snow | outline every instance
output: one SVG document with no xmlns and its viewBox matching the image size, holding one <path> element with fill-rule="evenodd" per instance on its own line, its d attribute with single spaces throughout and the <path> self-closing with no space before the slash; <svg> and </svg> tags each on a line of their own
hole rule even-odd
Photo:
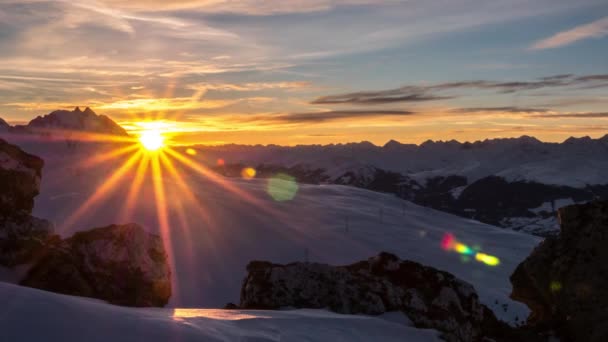
<svg viewBox="0 0 608 342">
<path fill-rule="evenodd" d="M 267 180 L 224 179 L 226 186 L 236 188 L 236 193 L 209 179 L 184 168 L 179 170 L 197 200 L 190 199 L 173 179 L 165 177 L 162 181 L 166 190 L 168 217 L 170 229 L 165 239 L 172 256 L 174 293 L 170 302 L 171 307 L 222 307 L 229 302 L 238 302 L 241 284 L 247 263 L 252 260 L 266 260 L 283 263 L 306 260 L 341 265 L 365 259 L 384 251 L 450 272 L 475 286 L 483 303 L 494 309 L 498 317 L 512 322 L 527 316 L 528 308 L 508 298 L 511 290 L 509 276 L 540 240 L 536 237 L 503 229 L 416 205 L 393 196 L 347 186 L 301 184 L 293 201 L 275 202 L 267 192 Z M 41 192 L 36 201 L 33 215 L 51 220 L 61 235 L 68 236 L 76 231 L 118 223 L 137 222 L 150 231 L 159 232 L 153 182 L 148 177 L 144 183 L 131 214 L 125 209 L 130 186 L 135 181 L 132 173 L 125 176 L 102 201 L 66 227 L 66 219 L 79 208 L 118 167 L 108 162 L 87 169 L 78 169 L 75 164 L 94 154 L 87 150 L 77 153 L 53 152 L 39 146 L 36 152 L 45 159 Z M 452 232 L 460 242 L 481 247 L 483 252 L 499 257 L 501 262 L 498 267 L 490 267 L 475 261 L 462 260 L 459 255 L 442 250 L 439 243 L 446 232 Z M 502 310 L 502 304 L 508 304 L 508 310 Z"/>
<path fill-rule="evenodd" d="M 111 341 L 115 342 L 130 341 L 245 341 L 249 342 L 294 341 L 380 341 L 440 341 L 437 331 L 417 329 L 397 321 L 395 314 L 376 317 L 353 315 L 340 315 L 321 310 L 270 311 L 175 308 L 161 309 L 136 309 L 115 306 L 88 299 L 61 295 L 0 282 L 0 300 L 3 304 L 0 310 L 0 329 L 3 341 Z"/>
<path fill-rule="evenodd" d="M 174 293 L 167 309 L 139 309 L 119 308 L 91 300 L 62 296 L 0 284 L 0 301 L 12 303 L 0 312 L 11 319 L 0 319 L 0 329 L 15 337 L 25 333 L 34 340 L 43 335 L 48 340 L 114 340 L 146 340 L 153 336 L 160 340 L 167 340 L 175 334 L 177 340 L 271 341 L 278 340 L 343 341 L 390 340 L 396 336 L 400 340 L 436 340 L 436 333 L 407 327 L 407 320 L 398 325 L 382 317 L 343 316 L 317 310 L 266 312 L 212 310 L 238 300 L 246 264 L 252 260 L 268 260 L 279 264 L 305 260 L 341 265 L 363 260 L 384 251 L 450 272 L 473 285 L 479 294 L 481 302 L 492 308 L 498 317 L 512 323 L 523 320 L 530 313 L 526 306 L 509 298 L 511 288 L 509 277 L 515 268 L 541 240 L 537 237 L 503 229 L 413 204 L 391 195 L 340 185 L 300 185 L 294 200 L 276 203 L 267 192 L 267 180 L 222 179 L 223 185 L 183 167 L 178 169 L 196 200 L 191 199 L 169 175 L 161 180 L 166 192 L 166 203 L 169 231 L 164 234 L 159 229 L 153 180 L 147 176 L 131 212 L 125 206 L 135 173 L 127 173 L 101 201 L 67 226 L 67 220 L 116 170 L 124 160 L 115 163 L 105 162 L 85 169 L 76 165 L 102 151 L 81 149 L 67 152 L 63 143 L 54 147 L 32 144 L 25 150 L 45 158 L 41 194 L 37 197 L 33 215 L 53 221 L 62 237 L 78 231 L 117 223 L 138 222 L 148 230 L 163 235 L 171 257 Z M 500 258 L 500 265 L 491 267 L 440 249 L 440 240 L 449 231 L 461 242 Z M 195 308 L 191 317 L 173 318 L 176 308 Z M 9 281 L 17 277 L 4 274 L 0 278 Z M 314 338 L 304 339 L 313 332 Z"/>
</svg>

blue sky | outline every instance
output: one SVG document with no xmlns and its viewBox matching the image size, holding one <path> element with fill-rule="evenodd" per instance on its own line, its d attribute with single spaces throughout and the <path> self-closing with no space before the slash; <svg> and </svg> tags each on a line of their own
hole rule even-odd
<svg viewBox="0 0 608 342">
<path fill-rule="evenodd" d="M 570 136 L 600 136 L 608 133 L 608 5 L 605 1 L 519 0 L 384 1 L 362 0 L 257 1 L 201 0 L 166 1 L 154 0 L 86 0 L 80 1 L 0 0 L 0 117 L 17 124 L 62 107 L 91 106 L 96 112 L 106 114 L 133 131 L 141 120 L 162 120 L 181 142 L 214 143 L 274 143 L 283 144 L 344 142 L 367 140 L 381 144 L 391 139 L 416 143 L 429 139 L 451 139 L 466 140 L 533 135 L 547 141 L 560 141 Z"/>
</svg>

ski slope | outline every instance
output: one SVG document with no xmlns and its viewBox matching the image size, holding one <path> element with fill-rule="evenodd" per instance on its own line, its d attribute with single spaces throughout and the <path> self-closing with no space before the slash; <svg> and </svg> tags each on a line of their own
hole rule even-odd
<svg viewBox="0 0 608 342">
<path fill-rule="evenodd" d="M 323 310 L 263 311 L 197 309 L 138 309 L 115 306 L 88 299 L 61 295 L 0 282 L 0 300 L 3 304 L 0 310 L 0 336 L 2 341 L 88 341 L 92 342 L 171 341 L 187 342 L 192 341 L 241 341 L 245 342 L 298 341 L 370 341 L 374 340 L 391 341 L 440 341 L 437 330 L 417 329 L 407 325 L 407 318 L 401 317 L 403 322 L 397 322 L 393 314 L 377 317 L 334 314 Z"/>
<path fill-rule="evenodd" d="M 500 318 L 513 322 L 525 318 L 529 310 L 522 304 L 508 299 L 511 288 L 508 278 L 518 263 L 523 260 L 540 240 L 536 237 L 502 229 L 416 205 L 393 196 L 345 186 L 329 185 L 300 185 L 294 200 L 276 203 L 267 192 L 268 180 L 224 179 L 221 184 L 186 168 L 179 168 L 179 172 L 195 198 L 190 198 L 171 176 L 161 179 L 166 196 L 167 220 L 170 226 L 164 237 L 172 259 L 174 293 L 170 302 L 170 307 L 196 307 L 219 308 L 230 302 L 238 302 L 241 284 L 247 263 L 252 260 L 267 260 L 278 263 L 308 260 L 339 265 L 365 259 L 384 251 L 450 272 L 474 285 L 484 303 L 493 309 Z M 60 235 L 69 236 L 75 231 L 117 223 L 136 222 L 161 235 L 155 201 L 154 183 L 150 174 L 143 183 L 132 212 L 128 213 L 125 209 L 135 172 L 127 173 L 97 205 L 91 207 L 79 218 L 66 227 L 67 219 L 115 172 L 119 164 L 105 163 L 83 170 L 75 171 L 73 166 L 88 155 L 36 151 L 46 160 L 41 192 L 36 201 L 34 215 L 54 221 Z M 471 246 L 478 246 L 485 253 L 497 256 L 502 262 L 494 268 L 475 261 L 464 261 L 459 255 L 439 248 L 444 233 L 451 233 L 461 242 Z"/>
</svg>

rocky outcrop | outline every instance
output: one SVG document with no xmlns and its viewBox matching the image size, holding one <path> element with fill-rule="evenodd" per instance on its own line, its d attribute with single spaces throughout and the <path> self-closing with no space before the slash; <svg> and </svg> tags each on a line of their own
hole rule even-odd
<svg viewBox="0 0 608 342">
<path fill-rule="evenodd" d="M 43 161 L 39 158 L 24 152 L 19 148 L 0 139 L 0 265 L 11 266 L 29 262 L 35 253 L 43 244 L 53 230 L 52 224 L 47 221 L 30 216 L 34 203 L 34 199 L 39 190 Z"/>
<path fill-rule="evenodd" d="M 171 274 L 165 249 L 161 237 L 147 232 L 137 224 L 127 224 L 125 225 L 113 225 L 77 233 L 68 239 L 52 241 L 21 283 L 23 285 L 65 294 L 91 297 L 105 300 L 111 303 L 129 306 L 165 306 L 171 295 Z"/>
<path fill-rule="evenodd" d="M 242 284 L 240 307 L 247 309 L 277 309 L 283 307 L 308 308 L 327 308 L 338 313 L 378 315 L 388 311 L 403 311 L 417 327 L 438 329 L 448 341 L 480 341 L 491 329 L 496 330 L 499 325 L 493 313 L 486 307 L 480 303 L 473 286 L 445 272 L 410 261 L 402 260 L 389 253 L 382 253 L 377 256 L 348 266 L 333 266 L 315 263 L 296 263 L 280 265 L 262 261 L 253 261 L 247 267 L 248 274 Z"/>
<path fill-rule="evenodd" d="M 17 213 L 31 213 L 34 203 L 34 198 L 39 192 L 42 168 L 44 164 L 43 160 L 35 156 L 29 154 L 23 151 L 18 147 L 0 139 L 0 190 L 0 215 L 11 215 Z"/>
<path fill-rule="evenodd" d="M 512 298 L 525 303 L 533 310 L 529 318 L 529 324 L 557 331 L 564 341 L 608 341 L 608 247 L 608 201 L 597 201 L 588 204 L 567 206 L 559 210 L 561 229 L 559 236 L 547 239 L 536 248 L 526 260 L 519 265 L 511 277 L 511 281 L 513 285 Z"/>
</svg>

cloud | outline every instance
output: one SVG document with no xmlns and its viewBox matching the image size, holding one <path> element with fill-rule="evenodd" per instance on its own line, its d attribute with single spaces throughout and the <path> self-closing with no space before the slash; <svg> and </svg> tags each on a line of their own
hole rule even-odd
<svg viewBox="0 0 608 342">
<path fill-rule="evenodd" d="M 559 32 L 550 37 L 538 41 L 531 46 L 531 49 L 537 50 L 558 48 L 564 46 L 569 45 L 578 41 L 593 38 L 601 38 L 608 35 L 608 17 L 603 18 L 590 23 L 578 26 L 566 31 Z"/>
<path fill-rule="evenodd" d="M 266 0 L 262 1 L 256 0 L 243 0 L 239 1 L 227 0 L 174 0 L 170 1 L 162 0 L 102 0 L 110 6 L 117 6 L 134 10 L 143 11 L 188 10 L 209 13 L 224 13 L 254 15 L 266 15 L 290 13 L 303 13 L 327 11 L 332 9 L 338 6 L 376 4 L 376 0 L 312 0 L 300 1 Z M 389 0 L 388 3 L 395 2 L 394 0 Z"/>
<path fill-rule="evenodd" d="M 320 97 L 311 102 L 313 104 L 351 104 L 368 105 L 383 104 L 399 102 L 413 102 L 434 101 L 452 98 L 448 96 L 439 96 L 428 94 L 426 94 L 424 89 L 416 87 L 403 87 L 401 88 L 381 91 L 363 92 L 350 93 Z"/>
<path fill-rule="evenodd" d="M 310 82 L 296 81 L 290 82 L 265 82 L 243 83 L 239 84 L 235 83 L 201 83 L 188 86 L 187 88 L 192 90 L 201 91 L 213 90 L 218 91 L 256 91 L 274 89 L 290 89 L 305 88 L 311 86 Z"/>
<path fill-rule="evenodd" d="M 341 111 L 329 111 L 302 113 L 275 114 L 259 115 L 251 116 L 243 118 L 243 121 L 281 123 L 297 124 L 298 123 L 321 123 L 325 122 L 349 119 L 358 119 L 378 117 L 402 117 L 415 114 L 415 112 L 399 110 L 378 110 L 374 111 L 368 110 L 343 110 Z"/>
<path fill-rule="evenodd" d="M 452 112 L 464 113 L 485 112 L 520 113 L 543 113 L 549 111 L 548 109 L 538 108 L 533 108 L 510 106 L 503 107 L 482 107 L 460 108 L 452 110 Z"/>
<path fill-rule="evenodd" d="M 548 88 L 571 87 L 592 88 L 601 88 L 608 87 L 608 74 L 601 74 L 578 76 L 567 74 L 548 76 L 529 81 L 510 81 L 506 82 L 482 80 L 447 82 L 421 86 L 409 85 L 398 88 L 376 91 L 366 91 L 333 95 L 320 97 L 312 101 L 311 104 L 361 104 L 365 105 L 382 104 L 398 102 L 418 102 L 451 99 L 459 96 L 451 94 L 442 94 L 446 91 L 455 91 L 465 89 L 473 89 L 494 91 L 500 94 L 504 94 Z"/>
<path fill-rule="evenodd" d="M 587 112 L 585 113 L 564 113 L 550 114 L 546 114 L 534 116 L 534 117 L 547 118 L 608 118 L 608 112 Z"/>
</svg>

